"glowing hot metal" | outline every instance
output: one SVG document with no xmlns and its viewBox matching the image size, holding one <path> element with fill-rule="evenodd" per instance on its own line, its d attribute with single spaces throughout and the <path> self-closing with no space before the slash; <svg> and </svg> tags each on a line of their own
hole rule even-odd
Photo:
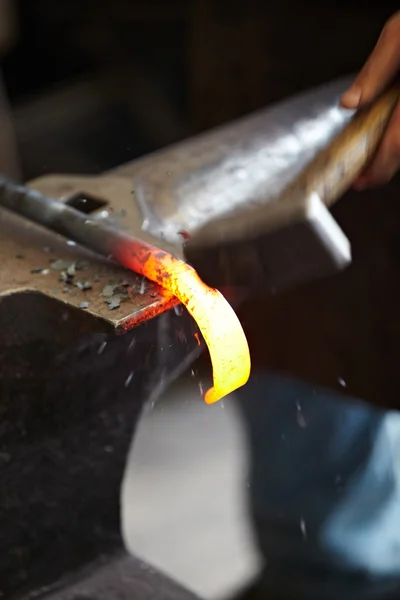
<svg viewBox="0 0 400 600">
<path fill-rule="evenodd" d="M 124 244 L 114 251 L 114 255 L 121 263 L 165 288 L 181 301 L 195 320 L 209 349 L 213 370 L 213 387 L 205 393 L 205 402 L 212 404 L 245 384 L 249 378 L 251 365 L 248 344 L 240 323 L 233 309 L 220 292 L 207 286 L 201 280 L 194 269 L 184 262 L 167 253 L 136 239 L 133 248 Z"/>
</svg>

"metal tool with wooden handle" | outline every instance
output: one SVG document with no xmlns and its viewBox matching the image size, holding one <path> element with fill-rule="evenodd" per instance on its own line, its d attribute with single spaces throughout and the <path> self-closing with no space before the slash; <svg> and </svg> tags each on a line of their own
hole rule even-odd
<svg viewBox="0 0 400 600">
<path fill-rule="evenodd" d="M 185 256 L 208 285 L 222 289 L 228 286 L 268 289 L 273 292 L 314 278 L 328 275 L 347 266 L 351 261 L 350 243 L 328 209 L 351 185 L 357 176 L 370 161 L 378 146 L 400 95 L 400 90 L 396 87 L 387 91 L 368 108 L 357 113 L 331 143 L 320 152 L 278 197 L 260 205 L 243 207 L 222 218 L 212 221 L 194 233 L 185 245 Z"/>
</svg>

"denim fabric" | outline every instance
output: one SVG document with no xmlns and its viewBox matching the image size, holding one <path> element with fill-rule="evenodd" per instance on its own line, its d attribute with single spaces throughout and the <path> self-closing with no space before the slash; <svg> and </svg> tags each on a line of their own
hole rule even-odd
<svg viewBox="0 0 400 600">
<path fill-rule="evenodd" d="M 247 425 L 251 452 L 250 495 L 251 510 L 260 549 L 265 559 L 265 569 L 261 584 L 267 598 L 308 599 L 359 599 L 400 597 L 400 507 L 399 494 L 400 450 L 400 415 L 392 411 L 382 411 L 364 403 L 275 374 L 254 374 L 249 383 L 238 392 L 239 402 Z"/>
</svg>

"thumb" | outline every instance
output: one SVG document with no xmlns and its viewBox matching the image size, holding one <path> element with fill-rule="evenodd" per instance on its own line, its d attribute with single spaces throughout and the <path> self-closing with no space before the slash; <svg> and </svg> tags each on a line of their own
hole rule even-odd
<svg viewBox="0 0 400 600">
<path fill-rule="evenodd" d="M 355 109 L 364 106 L 372 101 L 390 84 L 397 74 L 400 68 L 400 12 L 398 12 L 388 21 L 383 29 L 376 46 L 350 88 L 345 92 L 341 99 L 341 103 L 344 108 Z"/>
</svg>

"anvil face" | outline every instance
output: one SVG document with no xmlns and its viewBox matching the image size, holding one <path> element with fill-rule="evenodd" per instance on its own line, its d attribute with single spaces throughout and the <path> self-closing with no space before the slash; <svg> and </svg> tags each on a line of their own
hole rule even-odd
<svg viewBox="0 0 400 600">
<path fill-rule="evenodd" d="M 73 240 L 66 240 L 5 211 L 0 211 L 0 219 L 2 232 L 0 282 L 0 309 L 7 296 L 16 295 L 25 297 L 35 295 L 44 296 L 69 310 L 85 311 L 87 324 L 93 317 L 99 322 L 92 328 L 119 333 L 124 332 L 173 306 L 176 302 L 166 297 L 158 286 L 89 252 L 75 244 Z M 89 213 L 105 219 L 135 234 L 142 221 L 132 202 L 132 185 L 128 179 L 112 176 L 93 178 L 50 176 L 33 182 L 35 187 L 62 201 L 69 203 L 86 212 L 88 203 L 94 210 Z"/>
</svg>

